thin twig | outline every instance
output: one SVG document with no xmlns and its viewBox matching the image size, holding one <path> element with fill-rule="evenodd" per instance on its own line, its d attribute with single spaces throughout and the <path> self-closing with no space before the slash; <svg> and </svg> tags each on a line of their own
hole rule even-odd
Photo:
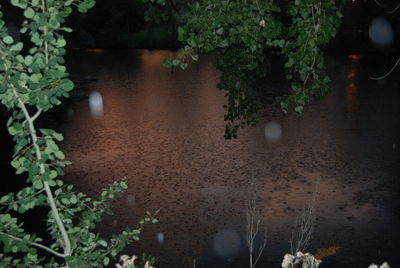
<svg viewBox="0 0 400 268">
<path fill-rule="evenodd" d="M 396 62 L 391 69 L 391 70 L 384 75 L 379 77 L 371 77 L 370 75 L 370 79 L 375 80 L 380 80 L 385 78 L 391 74 L 397 66 L 398 65 L 400 61 L 400 57 L 399 57 Z"/>
<path fill-rule="evenodd" d="M 38 118 L 42 111 L 43 110 L 39 109 L 38 110 L 31 118 L 32 121 L 34 121 Z"/>
<path fill-rule="evenodd" d="M 394 13 L 398 10 L 400 6 L 400 1 L 395 8 L 393 10 L 389 11 L 385 11 L 385 13 L 393 14 Z"/>
<path fill-rule="evenodd" d="M 292 232 L 292 237 L 290 241 L 291 250 L 291 254 L 294 255 L 298 252 L 304 252 L 310 244 L 311 240 L 314 230 L 314 226 L 316 219 L 316 195 L 318 194 L 319 182 L 318 180 L 317 184 L 316 189 L 313 194 L 313 195 L 296 219 L 294 228 Z"/>
<path fill-rule="evenodd" d="M 257 235 L 259 231 L 259 227 L 261 222 L 261 217 L 260 212 L 257 206 L 256 199 L 256 193 L 255 180 L 253 179 L 250 185 L 249 189 L 248 198 L 246 206 L 246 241 L 248 246 L 249 252 L 249 264 L 250 268 L 254 268 L 256 265 L 262 254 L 267 242 L 266 235 L 264 237 L 262 244 L 258 248 L 256 255 L 255 253 L 255 240 Z"/>
<path fill-rule="evenodd" d="M 374 0 L 377 5 L 381 8 L 385 8 L 384 7 L 378 0 Z"/>
</svg>

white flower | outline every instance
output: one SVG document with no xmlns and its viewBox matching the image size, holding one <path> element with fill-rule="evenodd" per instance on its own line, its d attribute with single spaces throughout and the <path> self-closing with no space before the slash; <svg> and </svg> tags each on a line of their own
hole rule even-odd
<svg viewBox="0 0 400 268">
<path fill-rule="evenodd" d="M 299 251 L 299 252 L 296 253 L 296 256 L 297 258 L 301 258 L 305 255 L 303 253 Z"/>
<path fill-rule="evenodd" d="M 284 258 L 282 262 L 282 268 L 288 268 L 292 266 L 294 258 L 294 256 L 290 254 L 285 254 Z"/>
<path fill-rule="evenodd" d="M 146 261 L 144 268 L 155 268 L 149 264 L 149 261 Z"/>
<path fill-rule="evenodd" d="M 114 265 L 118 268 L 122 268 L 124 267 L 119 264 Z"/>
<path fill-rule="evenodd" d="M 379 268 L 376 264 L 372 264 L 367 268 Z"/>
<path fill-rule="evenodd" d="M 120 257 L 120 261 L 124 262 L 125 263 L 128 259 L 129 261 L 129 256 L 127 255 L 121 255 Z"/>
<path fill-rule="evenodd" d="M 390 268 L 390 265 L 386 262 L 385 262 L 378 268 Z"/>
<path fill-rule="evenodd" d="M 260 28 L 261 27 L 265 27 L 266 23 L 264 19 L 262 19 L 259 23 Z"/>
</svg>

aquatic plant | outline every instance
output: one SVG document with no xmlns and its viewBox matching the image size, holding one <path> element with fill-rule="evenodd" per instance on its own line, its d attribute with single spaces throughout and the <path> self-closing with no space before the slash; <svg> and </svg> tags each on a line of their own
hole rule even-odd
<svg viewBox="0 0 400 268">
<path fill-rule="evenodd" d="M 8 32 L 0 11 L 0 101 L 7 109 L 10 116 L 6 126 L 15 143 L 11 165 L 16 169 L 16 174 L 26 175 L 26 185 L 16 193 L 10 193 L 0 198 L 0 244 L 2 248 L 0 255 L 0 267 L 7 267 L 102 267 L 106 266 L 132 241 L 137 240 L 146 222 L 156 222 L 155 213 L 149 212 L 146 218 L 142 219 L 134 229 L 127 228 L 121 233 L 113 236 L 108 240 L 104 239 L 95 231 L 95 227 L 105 213 L 112 214 L 110 202 L 121 196 L 128 186 L 125 178 L 106 187 L 96 201 L 85 194 L 74 190 L 72 185 L 66 185 L 61 178 L 64 174 L 63 168 L 71 164 L 56 143 L 63 140 L 63 135 L 51 129 L 37 128 L 36 121 L 43 113 L 60 104 L 63 97 L 67 97 L 74 86 L 67 73 L 63 58 L 66 42 L 62 34 L 72 30 L 62 25 L 75 7 L 81 12 L 85 12 L 95 5 L 95 0 L 11 0 L 11 4 L 21 9 L 25 19 L 19 32 L 28 36 L 31 43 L 16 42 Z M 47 237 L 39 237 L 26 231 L 18 216 L 26 212 L 37 208 L 48 209 L 49 213 L 45 219 L 30 218 L 29 221 L 35 221 L 39 229 L 46 230 Z"/>
</svg>

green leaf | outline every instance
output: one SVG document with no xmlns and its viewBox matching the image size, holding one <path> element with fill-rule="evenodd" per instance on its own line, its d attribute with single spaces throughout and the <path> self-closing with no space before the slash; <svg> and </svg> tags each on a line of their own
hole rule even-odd
<svg viewBox="0 0 400 268">
<path fill-rule="evenodd" d="M 64 139 L 62 134 L 54 132 L 53 135 L 53 136 L 56 140 L 61 141 Z"/>
<path fill-rule="evenodd" d="M 39 83 L 40 79 L 42 78 L 42 74 L 38 73 L 34 73 L 36 74 L 32 74 L 30 77 L 30 80 L 35 83 Z"/>
<path fill-rule="evenodd" d="M 66 205 L 70 205 L 70 200 L 64 197 L 64 198 L 61 199 L 61 202 Z"/>
<path fill-rule="evenodd" d="M 33 18 L 35 14 L 35 11 L 31 8 L 30 7 L 26 9 L 23 14 L 24 14 L 25 17 L 29 19 Z"/>
<path fill-rule="evenodd" d="M 67 92 L 72 90 L 74 86 L 73 82 L 71 80 L 67 79 L 65 79 L 61 85 L 61 88 L 66 91 L 67 91 Z"/>
<path fill-rule="evenodd" d="M 3 42 L 7 44 L 12 44 L 14 40 L 13 39 L 11 36 L 6 36 L 3 38 Z"/>
<path fill-rule="evenodd" d="M 197 54 L 193 55 L 192 56 L 192 60 L 194 61 L 198 61 L 199 57 L 199 55 Z"/>
<path fill-rule="evenodd" d="M 34 187 L 39 190 L 43 188 L 43 184 L 41 180 L 39 179 L 35 180 L 33 182 Z"/>
<path fill-rule="evenodd" d="M 123 180 L 120 184 L 123 189 L 127 189 L 128 187 L 127 183 L 124 181 Z"/>
<path fill-rule="evenodd" d="M 104 247 L 107 247 L 107 242 L 103 240 L 99 240 L 98 242 L 99 244 L 100 245 Z"/>
<path fill-rule="evenodd" d="M 177 66 L 180 64 L 180 60 L 176 58 L 175 57 L 172 61 L 172 66 L 176 67 Z"/>
<path fill-rule="evenodd" d="M 5 203 L 9 201 L 10 200 L 10 196 L 8 195 L 3 196 L 0 200 L 0 203 Z"/>
<path fill-rule="evenodd" d="M 170 68 L 172 67 L 172 61 L 169 59 L 164 59 L 163 62 L 163 66 L 169 69 Z"/>
<path fill-rule="evenodd" d="M 30 66 L 33 62 L 33 57 L 30 55 L 29 55 L 25 57 L 24 60 L 25 65 Z"/>
<path fill-rule="evenodd" d="M 107 266 L 108 265 L 110 261 L 109 257 L 105 257 L 103 260 L 103 264 Z"/>
<path fill-rule="evenodd" d="M 50 179 L 52 179 L 56 178 L 58 174 L 57 171 L 53 170 L 51 170 L 49 176 Z"/>
<path fill-rule="evenodd" d="M 65 156 L 63 152 L 61 151 L 56 151 L 55 154 L 56 157 L 62 160 L 66 157 Z"/>
<path fill-rule="evenodd" d="M 303 106 L 297 106 L 296 108 L 295 106 L 295 111 L 300 114 L 301 114 L 304 108 Z"/>
<path fill-rule="evenodd" d="M 67 44 L 66 43 L 65 39 L 58 39 L 57 42 L 57 46 L 59 47 L 63 47 Z"/>
<path fill-rule="evenodd" d="M 18 43 L 12 46 L 11 46 L 10 50 L 12 51 L 16 51 L 18 52 L 22 50 L 23 46 L 24 45 L 20 42 L 18 42 Z"/>
<path fill-rule="evenodd" d="M 69 201 L 70 201 L 71 204 L 76 204 L 77 202 L 78 201 L 76 196 L 74 195 L 72 195 Z"/>
</svg>

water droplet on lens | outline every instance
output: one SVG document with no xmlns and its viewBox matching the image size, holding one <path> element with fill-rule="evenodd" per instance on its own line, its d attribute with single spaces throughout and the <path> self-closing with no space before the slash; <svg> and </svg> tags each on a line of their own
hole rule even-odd
<svg viewBox="0 0 400 268">
<path fill-rule="evenodd" d="M 228 257 L 236 255 L 240 249 L 241 242 L 239 236 L 235 231 L 227 229 L 219 231 L 214 237 L 213 242 L 213 247 L 215 254 L 221 257 Z"/>
<path fill-rule="evenodd" d="M 157 240 L 161 245 L 164 241 L 164 234 L 161 232 L 160 231 L 157 235 Z"/>
<path fill-rule="evenodd" d="M 100 93 L 96 91 L 94 91 L 90 93 L 89 98 L 89 106 L 92 117 L 97 118 L 97 117 L 101 117 L 103 114 L 103 101 L 102 97 Z"/>
<path fill-rule="evenodd" d="M 386 47 L 390 45 L 393 41 L 394 36 L 393 29 L 390 23 L 386 19 L 382 18 L 376 18 L 370 23 L 369 30 L 369 37 L 371 41 L 375 46 L 380 47 Z"/>
<path fill-rule="evenodd" d="M 268 141 L 275 142 L 279 140 L 281 138 L 282 132 L 281 126 L 277 123 L 272 121 L 266 124 L 264 131 L 265 136 Z"/>
</svg>

